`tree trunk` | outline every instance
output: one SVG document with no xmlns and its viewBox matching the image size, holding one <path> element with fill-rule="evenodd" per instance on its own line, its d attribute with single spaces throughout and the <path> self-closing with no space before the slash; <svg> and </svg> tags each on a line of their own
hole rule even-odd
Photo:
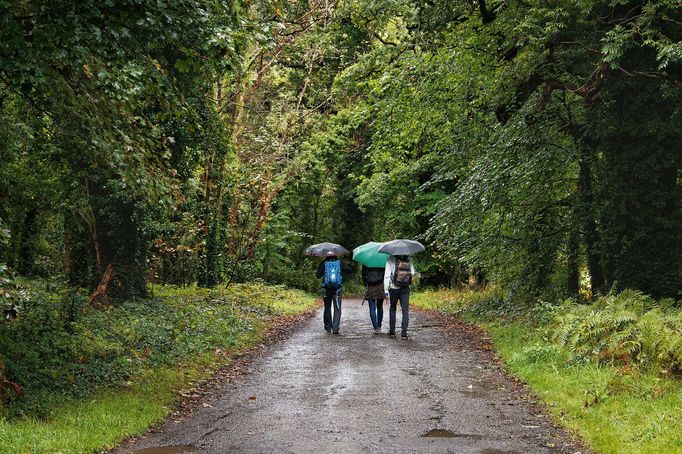
<svg viewBox="0 0 682 454">
<path fill-rule="evenodd" d="M 579 185 L 578 189 L 579 197 L 579 202 L 578 214 L 581 219 L 580 223 L 584 232 L 584 240 L 586 252 L 591 291 L 593 295 L 604 291 L 605 281 L 602 269 L 601 256 L 599 251 L 600 243 L 595 219 L 596 215 L 594 209 L 594 199 L 592 185 L 592 151 L 588 149 L 583 145 L 581 148 L 579 162 Z"/>
<path fill-rule="evenodd" d="M 91 249 L 89 237 L 84 228 L 79 228 L 79 223 L 74 218 L 72 213 L 68 212 L 64 215 L 65 242 L 66 270 L 69 286 L 76 288 L 89 288 L 91 284 L 91 280 L 90 275 L 91 267 L 90 263 L 93 259 L 91 255 Z"/>
<path fill-rule="evenodd" d="M 34 271 L 36 220 L 38 212 L 35 207 L 31 207 L 25 216 L 19 236 L 19 245 L 17 265 L 17 269 L 21 275 L 32 275 Z"/>
<path fill-rule="evenodd" d="M 101 265 L 106 264 L 112 266 L 114 271 L 106 289 L 106 295 L 113 304 L 134 298 L 145 298 L 147 294 L 147 256 L 151 246 L 151 242 L 143 228 L 144 211 L 140 212 L 135 201 L 124 195 L 113 193 L 112 185 L 90 180 L 90 191 L 92 211 L 96 216 L 97 230 L 96 243 L 99 253 L 100 264 L 95 263 L 92 273 L 91 289 L 97 288 L 106 272 Z"/>
<path fill-rule="evenodd" d="M 602 238 L 603 261 L 609 280 L 608 285 L 618 289 L 637 289 L 656 297 L 676 297 L 682 284 L 682 231 L 681 194 L 678 182 L 681 160 L 679 150 L 682 140 L 682 131 L 675 119 L 676 103 L 660 102 L 670 95 L 667 88 L 658 80 L 626 75 L 618 70 L 606 75 L 599 103 L 594 106 L 589 113 L 594 130 L 593 135 L 601 156 L 598 168 L 599 199 L 595 206 L 600 212 L 600 231 Z M 655 53 L 645 48 L 633 48 L 621 59 L 624 67 L 656 66 Z"/>
<path fill-rule="evenodd" d="M 579 231 L 577 223 L 574 223 L 571 229 L 569 236 L 567 248 L 567 268 L 568 272 L 567 283 L 567 289 L 568 295 L 573 296 L 578 295 L 580 289 L 579 272 L 579 256 L 580 242 Z"/>
<path fill-rule="evenodd" d="M 225 189 L 225 174 L 227 166 L 227 159 L 230 150 L 226 144 L 218 144 L 207 160 L 205 174 L 205 199 L 204 230 L 206 237 L 204 256 L 204 265 L 200 274 L 199 285 L 206 287 L 214 287 L 219 283 L 222 272 L 221 255 L 224 245 L 220 240 L 221 238 L 223 202 L 223 193 Z M 238 73 L 237 80 L 232 88 L 232 92 L 227 101 L 228 105 L 223 105 L 224 91 L 222 79 L 218 78 L 216 90 L 217 94 L 216 109 L 218 115 L 225 110 L 222 120 L 227 124 L 227 128 L 230 132 L 230 143 L 234 144 L 235 138 L 237 118 L 241 109 L 238 102 L 242 90 L 241 83 L 241 78 Z"/>
</svg>

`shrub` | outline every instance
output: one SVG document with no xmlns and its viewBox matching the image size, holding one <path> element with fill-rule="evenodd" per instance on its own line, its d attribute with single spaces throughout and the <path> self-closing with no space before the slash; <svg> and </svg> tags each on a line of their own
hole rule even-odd
<svg viewBox="0 0 682 454">
<path fill-rule="evenodd" d="M 125 385 L 143 375 L 145 370 L 159 366 L 172 366 L 199 357 L 203 353 L 242 348 L 242 343 L 254 339 L 258 330 L 274 315 L 299 313 L 311 307 L 313 300 L 302 292 L 261 284 L 235 285 L 213 290 L 193 288 L 154 287 L 155 297 L 148 300 L 131 300 L 116 306 L 97 309 L 86 305 L 86 295 L 67 293 L 62 294 L 33 291 L 30 303 L 17 319 L 0 325 L 0 384 L 4 378 L 2 366 L 4 361 L 6 379 L 23 386 L 23 399 L 7 399 L 6 416 L 32 415 L 46 417 L 60 399 L 83 398 L 108 387 Z"/>
<path fill-rule="evenodd" d="M 573 361 L 584 361 L 588 360 L 614 364 L 631 364 L 650 369 L 658 369 L 668 372 L 679 370 L 682 363 L 682 312 L 675 307 L 672 300 L 657 301 L 637 291 L 625 291 L 618 294 L 612 294 L 598 298 L 593 304 L 584 306 L 565 305 L 562 313 L 555 318 L 552 325 L 553 339 L 570 351 Z"/>
</svg>

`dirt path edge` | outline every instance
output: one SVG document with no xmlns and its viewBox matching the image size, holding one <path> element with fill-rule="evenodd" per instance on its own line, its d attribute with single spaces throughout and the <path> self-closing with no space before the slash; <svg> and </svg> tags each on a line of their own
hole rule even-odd
<svg viewBox="0 0 682 454">
<path fill-rule="evenodd" d="M 127 437 L 116 446 L 102 452 L 112 452 L 132 446 L 136 441 L 159 428 L 169 420 L 181 420 L 201 408 L 206 401 L 214 400 L 220 397 L 223 386 L 238 377 L 249 372 L 248 366 L 254 359 L 267 354 L 272 349 L 287 339 L 303 324 L 316 315 L 322 303 L 319 299 L 315 305 L 301 314 L 277 316 L 270 320 L 260 342 L 252 348 L 240 353 L 229 355 L 225 358 L 227 364 L 222 366 L 209 377 L 198 382 L 191 388 L 177 391 L 181 399 L 173 403 L 172 409 L 165 418 L 147 428 L 143 434 Z"/>
<path fill-rule="evenodd" d="M 479 325 L 465 321 L 458 316 L 444 313 L 434 310 L 415 307 L 414 310 L 424 314 L 429 318 L 437 320 L 443 324 L 442 328 L 448 340 L 454 342 L 456 346 L 462 346 L 475 350 L 487 359 L 505 376 L 514 387 L 511 391 L 531 406 L 535 412 L 545 414 L 555 428 L 561 429 L 567 433 L 572 444 L 581 448 L 580 454 L 590 454 L 595 452 L 583 438 L 574 430 L 563 425 L 551 412 L 547 404 L 524 380 L 513 373 L 499 354 L 489 332 Z"/>
</svg>

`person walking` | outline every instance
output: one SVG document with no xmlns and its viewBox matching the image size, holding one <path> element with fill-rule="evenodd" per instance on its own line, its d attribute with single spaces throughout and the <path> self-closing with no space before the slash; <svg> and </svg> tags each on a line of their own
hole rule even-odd
<svg viewBox="0 0 682 454">
<path fill-rule="evenodd" d="M 409 304 L 410 286 L 415 272 L 411 257 L 406 255 L 392 255 L 388 260 L 386 265 L 383 282 L 384 290 L 384 296 L 389 299 L 389 335 L 395 335 L 397 302 L 400 301 L 402 315 L 401 326 L 401 339 L 406 340 L 408 336 L 409 314 Z"/>
<path fill-rule="evenodd" d="M 362 265 L 362 281 L 366 288 L 365 299 L 367 299 L 370 313 L 370 317 L 373 327 L 375 333 L 380 333 L 382 325 L 383 315 L 384 290 L 383 281 L 385 272 L 385 268 L 375 267 L 369 267 Z"/>
<path fill-rule="evenodd" d="M 328 256 L 319 264 L 316 276 L 318 278 L 322 278 L 322 289 L 324 304 L 323 320 L 325 332 L 339 334 L 341 314 L 341 296 L 343 289 L 342 282 L 344 273 L 350 273 L 350 268 L 341 262 L 337 256 Z"/>
</svg>

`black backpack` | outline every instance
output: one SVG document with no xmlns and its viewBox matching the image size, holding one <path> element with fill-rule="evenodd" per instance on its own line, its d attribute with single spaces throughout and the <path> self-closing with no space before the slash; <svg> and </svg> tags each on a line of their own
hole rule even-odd
<svg viewBox="0 0 682 454">
<path fill-rule="evenodd" d="M 383 282 L 385 269 L 376 267 L 367 268 L 366 277 L 366 281 L 368 285 L 375 285 Z"/>
<path fill-rule="evenodd" d="M 393 283 L 400 287 L 406 287 L 410 285 L 412 281 L 411 263 L 409 258 L 405 259 L 400 258 L 396 258 L 396 262 L 395 271 L 393 275 Z"/>
</svg>

